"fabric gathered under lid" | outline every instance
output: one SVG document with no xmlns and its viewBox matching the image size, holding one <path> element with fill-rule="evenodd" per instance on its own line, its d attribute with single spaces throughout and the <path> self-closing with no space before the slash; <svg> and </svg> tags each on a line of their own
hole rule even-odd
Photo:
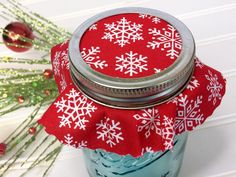
<svg viewBox="0 0 236 177">
<path fill-rule="evenodd" d="M 57 137 L 62 143 L 79 148 L 102 149 L 122 155 L 130 155 L 137 157 L 148 151 L 154 152 L 164 150 L 172 149 L 174 136 L 193 129 L 204 122 L 214 111 L 220 104 L 225 93 L 225 80 L 220 72 L 204 64 L 196 57 L 193 75 L 187 87 L 178 95 L 174 98 L 162 104 L 142 109 L 136 109 L 130 110 L 110 108 L 93 101 L 80 91 L 74 84 L 69 71 L 68 48 L 69 41 L 66 41 L 52 48 L 51 55 L 54 77 L 59 89 L 60 95 L 48 109 L 38 122 L 43 125 L 48 133 Z M 179 35 L 172 26 L 158 18 L 144 14 L 136 14 L 136 17 L 132 16 L 116 15 L 114 22 L 109 19 L 102 20 L 91 26 L 85 34 L 83 39 L 79 46 L 83 58 L 86 63 L 95 70 L 107 75 L 114 77 L 128 78 L 143 77 L 160 72 L 172 64 L 178 56 L 181 50 L 181 40 Z M 124 41 L 120 41 L 115 33 L 118 29 L 117 25 L 125 23 L 130 26 L 130 31 L 135 31 L 135 36 L 128 38 Z M 174 35 L 170 43 L 164 43 L 162 47 L 158 47 L 155 40 L 160 40 L 164 41 L 172 35 Z M 160 54 L 159 62 L 153 62 L 156 53 Z M 161 25 L 161 30 L 154 29 L 157 24 Z M 137 47 L 142 44 L 147 49 Z M 154 25 L 148 28 L 145 24 Z M 108 50 L 112 50 L 112 53 L 107 54 Z M 93 38 L 93 42 L 85 39 L 89 39 Z M 156 36 L 162 34 L 158 39 Z M 136 65 L 131 66 L 135 61 Z M 142 24 L 142 20 L 147 22 Z"/>
</svg>

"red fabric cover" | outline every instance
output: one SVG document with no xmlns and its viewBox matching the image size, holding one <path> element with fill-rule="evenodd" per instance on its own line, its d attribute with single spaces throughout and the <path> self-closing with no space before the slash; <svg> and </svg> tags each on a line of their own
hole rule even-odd
<svg viewBox="0 0 236 177">
<path fill-rule="evenodd" d="M 84 147 L 95 149 L 99 148 L 122 155 L 130 154 L 135 157 L 140 156 L 147 151 L 155 152 L 160 150 L 164 151 L 173 147 L 173 137 L 177 134 L 192 130 L 197 126 L 202 124 L 213 112 L 220 104 L 225 92 L 225 80 L 219 72 L 195 59 L 195 69 L 192 79 L 187 87 L 183 92 L 173 99 L 160 105 L 144 109 L 136 110 L 113 109 L 94 102 L 81 93 L 72 82 L 69 72 L 68 49 L 68 41 L 67 41 L 52 48 L 51 56 L 55 80 L 59 88 L 60 95 L 52 105 L 48 109 L 38 122 L 43 125 L 48 133 L 57 137 L 62 143 L 79 148 Z M 137 77 L 146 76 L 154 73 L 153 70 L 140 72 L 139 68 L 131 76 L 131 72 L 124 73 L 126 68 L 118 72 L 115 67 L 117 63 L 110 63 L 110 60 L 104 60 L 109 65 L 108 69 L 101 69 L 101 66 L 105 67 L 104 62 L 97 67 L 93 63 L 97 61 L 102 61 L 101 57 L 108 58 L 109 56 L 122 55 L 121 53 L 115 53 L 116 49 L 120 47 L 124 48 L 118 52 L 128 53 L 133 48 L 125 47 L 128 43 L 122 47 L 112 39 L 112 40 L 103 39 L 99 41 L 97 36 L 106 34 L 104 33 L 91 34 L 100 27 L 103 22 L 99 22 L 89 28 L 91 35 L 88 31 L 81 43 L 80 49 L 84 60 L 94 69 L 98 71 L 111 76 L 128 77 Z M 169 54 L 156 47 L 156 52 L 164 52 L 161 58 L 155 58 L 159 61 L 155 66 L 151 65 L 147 65 L 148 70 L 155 67 L 162 70 L 172 63 L 178 55 L 175 55 L 173 60 Z M 109 55 L 101 52 L 98 58 L 93 55 L 89 56 L 82 52 L 84 48 L 96 47 L 97 43 L 102 51 L 101 41 L 105 42 L 107 47 L 109 42 L 111 46 L 108 47 Z M 90 35 L 95 39 L 90 45 L 85 39 Z M 138 18 L 152 21 L 153 17 L 144 15 Z M 135 52 L 143 53 L 144 49 L 143 44 L 141 48 L 135 47 Z M 152 54 L 144 53 L 152 61 L 153 49 L 149 48 Z M 125 17 L 129 20 L 137 20 L 137 18 Z M 165 57 L 165 61 L 169 61 L 168 63 L 162 62 L 162 57 Z M 115 20 L 119 21 L 119 16 L 115 16 Z M 109 20 L 105 23 L 113 24 Z M 168 25 L 165 21 L 160 23 Z M 180 48 L 175 50 L 180 53 Z M 128 41 L 132 44 L 137 42 Z"/>
<path fill-rule="evenodd" d="M 84 33 L 80 43 L 80 50 L 84 59 L 94 70 L 113 77 L 130 78 L 137 78 L 152 75 L 163 70 L 172 64 L 180 54 L 182 43 L 180 35 L 174 27 L 165 21 L 153 16 L 141 14 L 120 14 L 102 19 L 94 24 Z"/>
<path fill-rule="evenodd" d="M 164 150 L 172 148 L 174 135 L 179 134 L 185 131 L 191 131 L 197 126 L 202 124 L 213 112 L 220 104 L 225 92 L 225 81 L 221 73 L 203 64 L 197 58 L 195 61 L 195 70 L 191 81 L 186 89 L 178 96 L 172 100 L 163 104 L 148 109 L 138 110 L 126 110 L 109 108 L 98 104 L 92 101 L 81 93 L 71 81 L 69 71 L 63 63 L 64 62 L 62 53 L 67 51 L 68 44 L 66 43 L 63 45 L 57 45 L 52 50 L 52 64 L 56 62 L 58 51 L 61 56 L 58 58 L 60 69 L 59 74 L 55 74 L 55 79 L 61 94 L 45 113 L 39 121 L 45 128 L 48 133 L 54 135 L 63 143 L 76 147 L 87 147 L 91 149 L 95 149 L 100 148 L 105 150 L 123 155 L 130 154 L 136 157 L 141 155 L 148 149 L 154 151 Z M 74 92 L 79 94 L 73 97 Z M 56 73 L 55 68 L 53 64 L 54 73 Z M 103 136 L 99 133 L 105 132 Z M 57 103 L 61 103 L 61 106 L 57 105 Z M 75 109 L 76 107 L 81 109 Z"/>
</svg>

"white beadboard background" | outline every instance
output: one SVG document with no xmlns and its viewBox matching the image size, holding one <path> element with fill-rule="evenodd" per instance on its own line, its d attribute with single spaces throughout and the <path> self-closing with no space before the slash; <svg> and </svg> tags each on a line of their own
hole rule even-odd
<svg viewBox="0 0 236 177">
<path fill-rule="evenodd" d="M 236 108 L 235 110 L 236 102 L 236 0 L 180 0 L 176 1 L 160 0 L 68 0 L 20 0 L 21 3 L 32 10 L 37 12 L 69 30 L 73 32 L 78 25 L 88 18 L 102 11 L 114 8 L 131 6 L 148 7 L 158 9 L 169 13 L 175 16 L 184 22 L 191 30 L 195 38 L 197 46 L 197 56 L 205 63 L 223 72 L 227 80 L 227 92 L 221 105 L 214 114 L 202 127 L 198 128 L 190 134 L 188 142 L 182 170 L 179 177 L 236 177 Z M 59 158 L 52 169 L 48 177 L 88 177 L 82 159 L 82 155 L 80 151 L 70 148 L 64 148 Z M 0 140 L 9 133 L 20 120 L 14 118 L 14 113 L 8 118 L 0 120 Z M 4 46 L 0 46 L 0 56 L 6 55 L 19 56 L 21 55 L 9 51 Z M 14 169 L 5 177 L 17 177 L 22 169 Z M 40 168 L 39 167 L 27 176 L 39 177 Z M 22 54 L 22 55 L 34 56 L 39 54 L 32 51 Z M 7 25 L 6 21 L 0 19 L 0 26 Z M 21 110 L 21 115 L 25 115 L 28 110 Z M 0 0 L 2 3 L 6 0 Z"/>
</svg>

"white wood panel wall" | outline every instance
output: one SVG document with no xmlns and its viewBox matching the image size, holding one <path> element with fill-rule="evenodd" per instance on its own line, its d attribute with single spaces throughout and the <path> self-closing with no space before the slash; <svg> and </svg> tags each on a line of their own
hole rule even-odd
<svg viewBox="0 0 236 177">
<path fill-rule="evenodd" d="M 222 104 L 207 123 L 190 134 L 183 168 L 180 177 L 236 177 L 236 144 L 234 140 L 236 133 L 236 52 L 236 0 L 180 0 L 176 1 L 158 0 L 88 0 L 80 0 L 21 0 L 20 2 L 27 7 L 50 19 L 60 25 L 73 32 L 78 25 L 88 18 L 102 11 L 114 8 L 131 6 L 148 7 L 158 9 L 169 13 L 175 16 L 184 22 L 191 30 L 195 38 L 197 46 L 197 56 L 205 63 L 223 72 L 227 80 L 227 92 Z M 81 152 L 70 148 L 65 148 L 63 152 L 49 176 L 52 177 L 77 177 L 88 177 L 82 161 Z M 0 120 L 0 139 L 5 136 L 2 131 L 6 134 L 16 125 L 18 120 L 14 120 L 14 114 L 11 114 L 11 121 Z M 35 56 L 40 54 L 31 51 L 21 54 L 12 53 L 3 46 L 0 46 L 0 55 Z M 14 170 L 8 176 L 17 176 L 19 170 Z M 9 23 L 0 18 L 0 25 L 3 26 Z M 37 176 L 37 171 L 35 171 L 28 176 Z M 23 116 L 27 111 L 21 111 Z M 0 0 L 2 3 L 6 0 Z"/>
</svg>

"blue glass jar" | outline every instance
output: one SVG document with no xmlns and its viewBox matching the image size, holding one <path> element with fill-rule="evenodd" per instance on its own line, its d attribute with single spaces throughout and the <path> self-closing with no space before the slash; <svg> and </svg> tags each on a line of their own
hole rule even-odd
<svg viewBox="0 0 236 177">
<path fill-rule="evenodd" d="M 185 133 L 175 137 L 174 146 L 172 151 L 168 150 L 164 152 L 160 151 L 154 153 L 146 152 L 142 157 L 135 158 L 129 155 L 123 156 L 113 153 L 106 152 L 102 150 L 97 150 L 83 149 L 84 157 L 87 169 L 90 177 L 177 177 L 182 163 L 185 147 L 188 135 L 189 134 Z"/>
<path fill-rule="evenodd" d="M 117 9 L 104 12 L 97 15 L 84 22 L 74 33 L 70 41 L 69 48 L 70 72 L 73 82 L 79 90 L 94 101 L 109 108 L 126 109 L 128 110 L 150 108 L 161 104 L 173 98 L 181 93 L 187 86 L 192 77 L 194 69 L 195 47 L 193 36 L 187 27 L 177 19 L 170 15 L 154 9 L 150 9 L 133 7 Z M 117 64 L 115 59 L 120 58 L 120 51 L 122 57 L 127 54 L 132 54 L 132 59 L 128 59 L 132 66 L 141 61 L 134 59 L 133 52 L 141 53 L 150 47 L 148 42 L 151 38 L 147 40 L 145 44 L 134 45 L 109 48 L 110 43 L 104 43 L 104 34 L 111 35 L 104 31 L 96 31 L 89 37 L 85 34 L 90 34 L 89 30 L 92 25 L 96 25 L 103 24 L 102 28 L 112 21 L 112 28 L 117 21 L 116 16 L 123 14 L 122 20 L 129 17 L 132 21 L 136 18 L 138 25 L 140 16 L 147 20 L 153 17 L 164 20 L 162 22 L 167 23 L 165 29 L 163 25 L 156 24 L 154 30 L 158 34 L 160 31 L 172 28 L 172 32 L 167 32 L 167 36 L 176 31 L 179 33 L 175 35 L 181 43 L 174 43 L 176 48 L 181 48 L 181 52 L 174 52 L 173 55 L 177 55 L 177 59 L 172 63 L 173 60 L 165 60 L 162 52 L 166 49 L 162 48 L 151 55 L 148 59 L 150 73 L 138 76 L 133 75 L 125 76 L 123 72 L 117 72 Z M 176 177 L 181 166 L 187 137 L 186 133 L 174 137 L 174 148 L 170 151 L 150 153 L 144 153 L 140 158 L 135 158 L 129 155 L 123 156 L 113 153 L 109 153 L 101 149 L 93 150 L 87 149 L 83 149 L 86 166 L 91 177 Z M 108 69 L 97 69 L 88 65 L 81 54 L 85 48 L 83 44 L 90 46 L 95 45 L 103 48 L 102 53 L 106 53 L 106 61 L 109 65 Z M 154 26 L 149 20 L 148 25 L 140 24 L 144 27 L 142 33 L 149 35 Z M 163 65 L 163 70 L 155 71 L 154 63 L 163 63 L 169 61 Z M 164 37 L 158 37 L 163 41 L 167 40 L 172 41 L 167 47 L 173 43 L 174 39 L 167 39 Z M 97 40 L 101 39 L 100 43 L 92 39 L 98 34 Z M 129 68 L 125 61 L 121 68 Z M 104 116 L 109 109 L 102 113 L 98 115 Z M 137 129 L 138 133 L 143 134 L 142 129 Z M 126 140 L 126 146 L 129 146 L 129 140 Z M 170 55 L 167 50 L 165 56 Z M 175 113 L 172 116 L 174 122 Z M 153 117 L 149 120 L 153 123 Z M 150 135 L 145 133 L 146 138 Z M 111 42 L 113 36 L 109 38 Z M 157 38 L 152 35 L 152 39 Z M 155 45 L 160 45 L 158 41 Z M 111 76 L 109 72 L 114 72 Z M 118 115 L 115 120 L 119 120 Z M 136 40 L 135 36 L 132 40 Z M 149 54 L 146 52 L 145 56 Z M 136 141 L 142 141 L 142 139 Z"/>
</svg>

